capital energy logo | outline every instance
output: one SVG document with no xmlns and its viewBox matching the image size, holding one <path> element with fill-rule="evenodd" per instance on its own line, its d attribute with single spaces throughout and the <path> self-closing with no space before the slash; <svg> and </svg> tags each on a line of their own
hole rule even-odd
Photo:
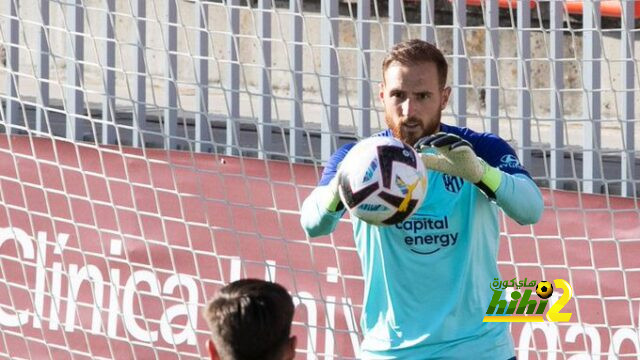
<svg viewBox="0 0 640 360">
<path fill-rule="evenodd" d="M 405 235 L 403 239 L 404 244 L 414 253 L 424 255 L 429 255 L 437 252 L 442 249 L 455 245 L 458 239 L 459 233 L 452 231 L 449 227 L 449 223 L 447 215 L 441 218 L 423 217 L 418 217 L 414 216 L 409 220 L 396 224 L 395 227 L 400 230 L 404 230 Z"/>
<path fill-rule="evenodd" d="M 560 312 L 573 296 L 573 290 L 570 284 L 566 281 L 562 279 L 554 279 L 555 288 L 563 289 L 563 295 L 547 310 L 548 300 L 554 292 L 554 285 L 548 281 L 544 281 L 537 282 L 533 280 L 527 283 L 527 279 L 516 282 L 515 278 L 509 281 L 507 280 L 501 282 L 496 278 L 490 285 L 493 295 L 485 316 L 482 322 L 544 322 L 545 319 L 550 322 L 569 322 L 573 313 L 564 313 Z M 511 300 L 502 299 L 503 293 L 509 287 L 515 288 L 510 295 Z M 523 288 L 528 288 L 530 289 L 519 290 Z M 532 296 L 534 290 L 536 295 Z"/>
</svg>

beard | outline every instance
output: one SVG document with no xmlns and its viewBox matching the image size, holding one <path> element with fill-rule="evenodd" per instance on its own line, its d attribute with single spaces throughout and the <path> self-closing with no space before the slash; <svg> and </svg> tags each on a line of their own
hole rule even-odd
<svg viewBox="0 0 640 360">
<path fill-rule="evenodd" d="M 426 136 L 432 135 L 436 133 L 440 126 L 441 111 L 439 111 L 433 118 L 426 122 L 422 119 L 417 117 L 401 118 L 399 122 L 395 122 L 390 114 L 385 113 L 385 121 L 392 133 L 394 137 L 401 140 L 407 144 L 412 146 L 420 139 Z M 417 124 L 415 130 L 409 130 L 401 125 L 406 123 Z"/>
</svg>

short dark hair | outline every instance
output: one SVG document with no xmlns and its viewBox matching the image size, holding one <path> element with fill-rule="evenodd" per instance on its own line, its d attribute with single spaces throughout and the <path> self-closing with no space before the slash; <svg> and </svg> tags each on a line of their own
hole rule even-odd
<svg viewBox="0 0 640 360">
<path fill-rule="evenodd" d="M 294 313 L 294 305 L 291 297 L 285 288 L 278 284 L 256 279 L 243 279 L 231 283 L 221 288 L 205 309 L 204 314 L 212 332 L 212 339 L 221 358 L 238 360 L 261 359 L 269 360 L 280 357 L 284 347 L 291 334 L 291 324 Z"/>
<path fill-rule="evenodd" d="M 439 79 L 439 83 L 443 89 L 446 85 L 448 69 L 448 65 L 442 52 L 435 46 L 425 41 L 418 39 L 411 39 L 394 45 L 385 58 L 382 65 L 383 81 L 387 69 L 394 61 L 404 65 L 415 65 L 430 62 L 434 63 L 437 68 Z"/>
</svg>

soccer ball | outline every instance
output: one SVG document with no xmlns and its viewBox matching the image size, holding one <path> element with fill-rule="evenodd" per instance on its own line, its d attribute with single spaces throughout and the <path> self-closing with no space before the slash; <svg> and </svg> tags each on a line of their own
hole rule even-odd
<svg viewBox="0 0 640 360">
<path fill-rule="evenodd" d="M 536 294 L 542 299 L 546 299 L 548 298 L 552 295 L 553 291 L 553 286 L 550 282 L 546 281 L 540 281 L 536 286 Z"/>
<path fill-rule="evenodd" d="M 410 146 L 395 138 L 389 137 L 370 137 L 359 142 L 351 149 L 343 160 L 338 171 L 339 192 L 341 200 L 352 216 L 374 225 L 392 225 L 403 221 L 412 215 L 422 204 L 426 194 L 427 184 L 426 170 L 417 152 Z"/>
</svg>

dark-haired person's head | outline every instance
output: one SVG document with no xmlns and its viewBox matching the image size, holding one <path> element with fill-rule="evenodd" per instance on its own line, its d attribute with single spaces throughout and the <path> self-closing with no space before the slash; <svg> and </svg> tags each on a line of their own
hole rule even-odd
<svg viewBox="0 0 640 360">
<path fill-rule="evenodd" d="M 205 309 L 204 315 L 212 332 L 212 337 L 206 344 L 212 359 L 229 360 L 272 360 L 293 359 L 295 355 L 296 337 L 291 335 L 291 325 L 294 313 L 294 305 L 291 297 L 285 288 L 278 284 L 256 279 L 244 279 L 233 282 L 222 288 L 218 292 Z"/>
<path fill-rule="evenodd" d="M 436 133 L 440 129 L 441 114 L 447 104 L 451 89 L 446 86 L 447 80 L 448 65 L 444 56 L 438 48 L 427 42 L 417 39 L 412 39 L 397 44 L 389 51 L 382 64 L 383 81 L 380 85 L 379 97 L 385 110 L 385 121 L 395 137 L 411 145 L 421 138 Z"/>
</svg>

